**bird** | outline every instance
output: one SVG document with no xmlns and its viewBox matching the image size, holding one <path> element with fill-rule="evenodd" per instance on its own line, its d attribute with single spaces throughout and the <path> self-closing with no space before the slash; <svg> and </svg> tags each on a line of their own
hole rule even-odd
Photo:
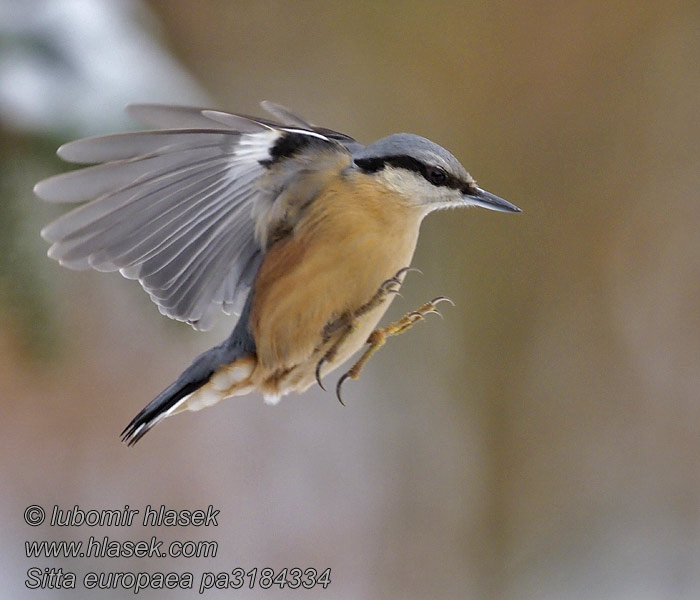
<svg viewBox="0 0 700 600">
<path fill-rule="evenodd" d="M 62 145 L 56 153 L 65 161 L 85 166 L 38 182 L 33 190 L 40 199 L 55 203 L 80 203 L 40 231 L 50 245 L 48 256 L 68 268 L 115 272 L 139 282 L 161 313 L 203 331 L 211 328 L 220 313 L 238 315 L 231 333 L 222 343 L 197 356 L 178 378 L 146 405 L 121 432 L 122 441 L 132 446 L 164 418 L 187 410 L 196 411 L 230 397 L 259 392 L 270 405 L 291 392 L 302 393 L 321 380 L 366 345 L 363 354 L 337 382 L 336 395 L 342 403 L 341 386 L 348 378 L 356 379 L 368 359 L 391 336 L 401 334 L 450 299 L 439 295 L 385 328 L 376 327 L 410 271 L 422 219 L 435 210 L 472 206 L 512 213 L 522 212 L 517 206 L 479 187 L 463 165 L 445 148 L 417 134 L 395 133 L 364 145 L 344 133 L 313 125 L 284 106 L 266 101 L 260 104 L 272 118 L 260 118 L 216 110 L 164 104 L 127 105 L 127 114 L 151 129 L 80 139 Z"/>
</svg>

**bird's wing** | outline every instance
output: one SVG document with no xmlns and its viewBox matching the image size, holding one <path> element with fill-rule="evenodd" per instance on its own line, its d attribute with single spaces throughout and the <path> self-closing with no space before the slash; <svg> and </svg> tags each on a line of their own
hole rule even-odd
<svg viewBox="0 0 700 600">
<path fill-rule="evenodd" d="M 274 227 L 275 203 L 299 170 L 308 169 L 309 159 L 317 149 L 349 157 L 347 146 L 357 143 L 346 135 L 313 127 L 280 106 L 267 106 L 282 123 L 197 108 L 156 105 L 130 106 L 130 114 L 164 129 L 112 135 L 73 141 L 61 147 L 57 153 L 64 161 L 95 165 L 50 178 L 35 185 L 35 194 L 49 202 L 86 202 L 45 227 L 41 235 L 52 244 L 48 255 L 69 268 L 119 272 L 127 278 L 138 280 L 162 313 L 200 329 L 209 329 L 220 309 L 228 314 L 239 311 L 265 251 L 265 231 Z"/>
</svg>

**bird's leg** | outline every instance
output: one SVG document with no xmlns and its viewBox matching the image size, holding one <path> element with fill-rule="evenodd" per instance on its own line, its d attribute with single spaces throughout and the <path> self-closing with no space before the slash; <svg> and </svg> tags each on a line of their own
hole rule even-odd
<svg viewBox="0 0 700 600">
<path fill-rule="evenodd" d="M 320 371 L 324 363 L 330 362 L 335 358 L 340 347 L 354 330 L 356 326 L 355 323 L 354 314 L 346 312 L 339 318 L 326 325 L 323 334 L 323 344 L 325 344 L 336 331 L 343 330 L 336 340 L 317 363 L 315 373 L 317 382 L 321 389 L 326 390 L 322 383 Z"/>
<path fill-rule="evenodd" d="M 376 293 L 369 301 L 354 312 L 353 315 L 356 319 L 367 313 L 381 304 L 388 294 L 399 294 L 399 289 L 402 283 L 401 276 L 411 271 L 422 273 L 419 269 L 411 267 L 404 267 L 397 272 L 393 277 L 384 281 L 379 287 Z"/>
<path fill-rule="evenodd" d="M 403 267 L 393 277 L 384 281 L 372 298 L 358 309 L 350 313 L 345 313 L 335 320 L 327 324 L 323 332 L 323 345 L 327 342 L 333 334 L 342 329 L 342 332 L 338 338 L 318 362 L 315 371 L 317 383 L 325 392 L 320 373 L 323 364 L 330 362 L 335 358 L 339 349 L 355 329 L 357 319 L 381 304 L 388 294 L 397 294 L 402 281 L 401 276 L 410 271 L 420 272 L 419 268 Z"/>
<path fill-rule="evenodd" d="M 424 319 L 427 314 L 434 313 L 441 316 L 436 307 L 441 301 L 446 301 L 454 304 L 448 297 L 440 296 L 424 304 L 416 310 L 408 313 L 398 320 L 383 328 L 376 329 L 369 337 L 367 341 L 369 346 L 353 366 L 344 374 L 339 378 L 336 388 L 337 397 L 341 404 L 344 404 L 341 395 L 341 388 L 346 379 L 357 379 L 364 366 L 371 356 L 385 344 L 387 337 L 399 335 L 409 329 L 419 321 Z"/>
</svg>

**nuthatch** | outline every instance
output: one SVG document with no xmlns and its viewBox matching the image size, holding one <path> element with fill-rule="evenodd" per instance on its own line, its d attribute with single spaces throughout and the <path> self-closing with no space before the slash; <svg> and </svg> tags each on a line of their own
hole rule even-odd
<svg viewBox="0 0 700 600">
<path fill-rule="evenodd" d="M 135 105 L 128 108 L 131 115 L 160 129 L 77 140 L 62 146 L 57 152 L 65 161 L 96 165 L 46 179 L 35 186 L 35 194 L 50 202 L 86 202 L 45 227 L 41 235 L 52 244 L 48 255 L 69 268 L 119 272 L 127 278 L 138 280 L 162 313 L 201 330 L 209 328 L 219 311 L 241 315 L 228 339 L 197 357 L 179 378 L 140 411 L 122 433 L 123 441 L 134 444 L 164 417 L 186 410 L 198 410 L 228 397 L 258 391 L 272 405 L 289 392 L 303 392 L 368 343 L 366 351 L 337 384 L 337 395 L 346 377 L 356 378 L 367 359 L 389 336 L 403 332 L 431 311 L 445 297 L 438 297 L 385 328 L 374 330 L 409 270 L 422 219 L 433 210 L 473 205 L 500 211 L 520 212 L 516 206 L 479 188 L 454 155 L 424 137 L 405 133 L 391 135 L 364 146 L 345 134 L 313 126 L 279 105 L 262 103 L 279 122 L 211 110 L 159 105 Z"/>
</svg>

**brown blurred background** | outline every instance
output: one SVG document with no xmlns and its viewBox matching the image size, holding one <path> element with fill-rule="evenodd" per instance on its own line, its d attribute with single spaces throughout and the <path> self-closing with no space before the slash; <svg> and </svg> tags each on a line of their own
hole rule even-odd
<svg viewBox="0 0 700 600">
<path fill-rule="evenodd" d="M 24 587 L 28 567 L 61 567 L 82 576 L 88 571 L 193 571 L 227 571 L 237 567 L 332 567 L 328 590 L 207 592 L 217 597 L 481 599 L 695 599 L 700 597 L 700 190 L 700 7 L 697 2 L 304 2 L 0 0 L 0 293 L 0 369 L 3 598 L 94 597 L 98 592 L 34 591 Z M 68 139 L 130 127 L 120 110 L 129 101 L 197 102 L 232 111 L 256 114 L 261 98 L 287 104 L 313 121 L 369 141 L 399 130 L 423 134 L 453 151 L 485 188 L 524 208 L 520 216 L 477 210 L 439 213 L 426 219 L 414 263 L 425 275 L 412 274 L 388 316 L 395 317 L 440 293 L 457 303 L 389 344 L 371 361 L 362 379 L 345 387 L 346 408 L 318 388 L 269 408 L 253 395 L 167 421 L 130 450 L 117 437 L 132 415 L 180 373 L 193 356 L 228 335 L 230 318 L 206 335 L 163 318 L 136 284 L 114 275 L 68 271 L 46 258 L 39 228 L 65 209 L 40 203 L 31 193 L 33 182 L 67 167 L 54 158 L 55 147 Z M 21 517 L 30 504 L 101 509 L 165 504 L 174 509 L 215 506 L 221 510 L 218 528 L 30 528 Z M 216 559 L 27 559 L 24 539 L 86 539 L 91 535 L 123 539 L 213 539 L 220 543 Z M 143 592 L 144 598 L 194 597 L 194 592 Z M 115 590 L 101 597 L 132 598 L 129 590 Z"/>
</svg>

